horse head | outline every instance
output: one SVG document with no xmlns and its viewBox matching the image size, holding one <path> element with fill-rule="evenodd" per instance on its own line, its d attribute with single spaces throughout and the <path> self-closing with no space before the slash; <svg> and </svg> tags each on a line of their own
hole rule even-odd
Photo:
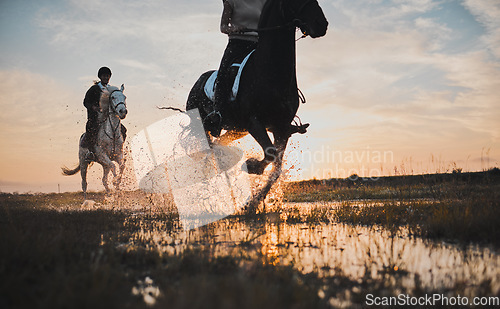
<svg viewBox="0 0 500 309">
<path fill-rule="evenodd" d="M 299 28 L 300 28 L 304 35 L 308 35 L 313 38 L 317 38 L 325 35 L 328 27 L 328 22 L 317 0 L 291 0 L 282 2 L 282 8 L 284 11 L 285 19 L 293 21 L 294 25 Z"/>
<path fill-rule="evenodd" d="M 127 114 L 126 101 L 126 97 L 123 92 L 124 90 L 124 86 L 122 83 L 121 88 L 113 87 L 110 89 L 110 98 L 109 96 L 110 107 L 113 112 L 117 114 L 120 119 L 124 119 L 125 118 Z"/>
</svg>

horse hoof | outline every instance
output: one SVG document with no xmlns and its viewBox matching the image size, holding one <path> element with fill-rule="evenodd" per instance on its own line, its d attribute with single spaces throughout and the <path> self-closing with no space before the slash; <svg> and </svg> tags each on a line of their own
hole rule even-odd
<svg viewBox="0 0 500 309">
<path fill-rule="evenodd" d="M 291 134 L 300 133 L 298 134 L 303 134 L 307 133 L 307 128 L 308 128 L 310 124 L 306 123 L 307 124 L 297 125 L 292 125 L 292 129 Z"/>
<path fill-rule="evenodd" d="M 246 161 L 246 165 L 248 173 L 251 174 L 261 175 L 263 172 L 265 168 L 265 165 L 262 164 L 262 162 L 256 159 L 251 158 Z"/>
<path fill-rule="evenodd" d="M 307 128 L 311 125 L 308 123 L 301 125 L 297 128 L 299 129 L 298 132 L 299 134 L 303 134 L 307 133 Z"/>
</svg>

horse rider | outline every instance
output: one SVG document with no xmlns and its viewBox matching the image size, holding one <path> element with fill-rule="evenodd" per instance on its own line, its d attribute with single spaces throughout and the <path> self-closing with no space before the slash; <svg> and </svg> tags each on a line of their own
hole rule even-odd
<svg viewBox="0 0 500 309">
<path fill-rule="evenodd" d="M 231 65 L 239 60 L 241 60 L 249 53 L 257 47 L 258 39 L 258 33 L 248 29 L 257 29 L 259 22 L 261 13 L 267 0 L 223 0 L 223 11 L 220 24 L 220 31 L 228 35 L 229 39 L 218 70 L 215 89 L 213 109 L 207 116 L 204 121 L 212 136 L 219 137 L 222 127 L 222 116 L 224 107 L 227 106 L 230 100 L 232 85 L 229 76 Z M 291 125 L 291 133 L 305 133 L 309 124 Z"/>
<path fill-rule="evenodd" d="M 230 99 L 231 91 L 232 86 L 228 76 L 230 67 L 237 60 L 241 59 L 254 49 L 255 49 L 258 41 L 258 33 L 247 31 L 249 29 L 257 29 L 261 13 L 266 0 L 223 0 L 223 11 L 220 24 L 220 31 L 228 35 L 229 39 L 219 67 L 216 83 L 214 109 L 205 119 L 209 122 L 207 124 L 213 136 L 219 137 L 222 127 L 222 112 L 224 108 L 228 103 Z"/>
<path fill-rule="evenodd" d="M 112 74 L 110 69 L 107 67 L 101 67 L 98 71 L 97 77 L 101 80 L 94 83 L 94 85 L 89 88 L 85 95 L 83 103 L 87 110 L 87 115 L 86 132 L 82 141 L 81 147 L 89 149 L 89 155 L 87 156 L 88 160 L 95 160 L 95 147 L 97 140 L 97 136 L 99 128 L 98 116 L 101 111 L 99 102 L 102 92 L 107 91 L 107 87 Z M 126 129 L 122 123 L 121 128 L 122 135 L 124 140 L 126 136 Z"/>
</svg>

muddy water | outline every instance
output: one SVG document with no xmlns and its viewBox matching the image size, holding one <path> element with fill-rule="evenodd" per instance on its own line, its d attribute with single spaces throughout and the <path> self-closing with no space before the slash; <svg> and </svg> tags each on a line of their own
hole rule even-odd
<svg viewBox="0 0 500 309">
<path fill-rule="evenodd" d="M 397 280 L 391 284 L 405 289 L 414 289 L 417 285 L 424 290 L 445 290 L 452 291 L 458 287 L 468 296 L 476 296 L 481 283 L 490 282 L 491 294 L 496 295 L 500 294 L 500 254 L 493 249 L 477 246 L 464 246 L 412 237 L 404 229 L 394 233 L 378 227 L 365 227 L 334 223 L 326 224 L 286 223 L 281 220 L 279 214 L 270 214 L 266 220 L 256 221 L 241 220 L 237 218 L 226 219 L 195 230 L 172 232 L 167 230 L 162 222 L 149 223 L 147 227 L 136 232 L 127 245 L 142 244 L 146 243 L 151 249 L 167 254 L 179 254 L 187 248 L 202 247 L 209 250 L 216 256 L 231 255 L 235 257 L 264 258 L 265 262 L 273 264 L 290 265 L 304 273 L 315 272 L 323 276 L 344 275 L 355 281 L 361 282 L 368 279 Z M 284 206 L 308 208 L 316 206 L 304 203 Z"/>
</svg>

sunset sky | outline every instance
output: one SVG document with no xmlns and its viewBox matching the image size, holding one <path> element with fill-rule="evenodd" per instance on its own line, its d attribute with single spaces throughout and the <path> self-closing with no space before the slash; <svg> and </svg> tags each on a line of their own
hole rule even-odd
<svg viewBox="0 0 500 309">
<path fill-rule="evenodd" d="M 306 135 L 292 137 L 288 158 L 295 162 L 294 179 L 346 177 L 353 173 L 365 176 L 373 176 L 443 171 L 459 168 L 470 172 L 500 165 L 500 0 L 359 0 L 319 0 L 330 24 L 327 36 L 317 39 L 308 38 L 297 41 L 297 66 L 299 86 L 308 101 L 299 108 L 299 117 L 312 125 Z M 113 72 L 111 85 L 125 84 L 129 113 L 124 122 L 131 136 L 150 124 L 173 114 L 155 107 L 168 105 L 183 108 L 191 86 L 204 71 L 217 68 L 228 38 L 218 30 L 223 3 L 219 0 L 146 0 L 142 1 L 96 0 L 2 0 L 0 4 L 0 157 L 0 192 L 57 192 L 80 190 L 80 176 L 65 177 L 60 174 L 61 165 L 74 166 L 77 162 L 78 138 L 84 131 L 86 112 L 82 103 L 85 92 L 96 78 L 98 67 L 109 66 Z M 102 190 L 97 181 L 101 174 L 101 166 L 93 165 L 91 190 Z"/>
</svg>

